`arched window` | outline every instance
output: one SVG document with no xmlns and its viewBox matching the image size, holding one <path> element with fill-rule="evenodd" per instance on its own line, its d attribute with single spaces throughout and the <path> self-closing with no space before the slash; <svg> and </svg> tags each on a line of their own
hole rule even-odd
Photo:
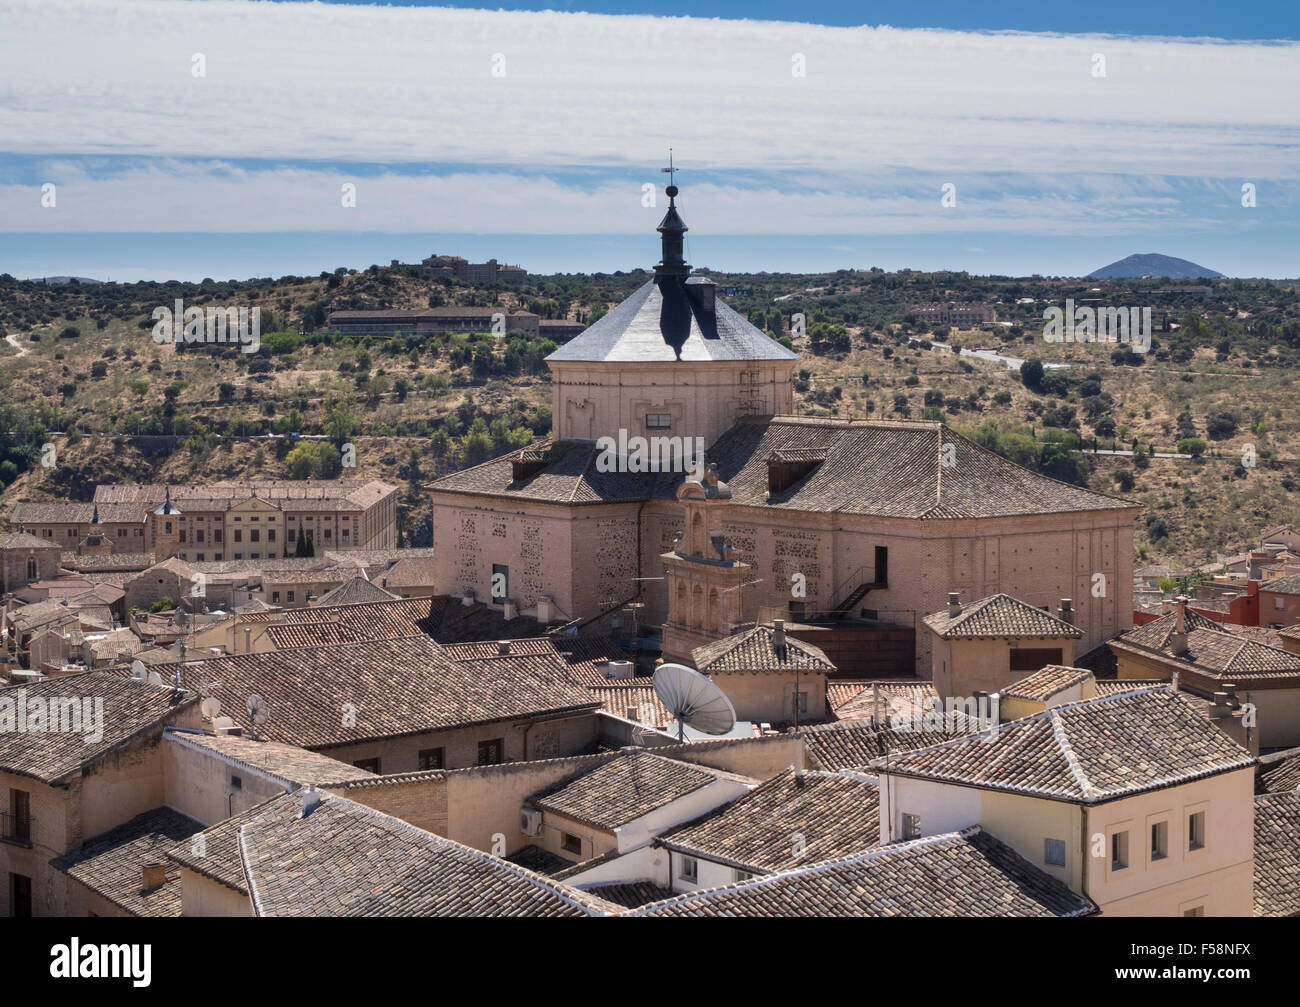
<svg viewBox="0 0 1300 1007">
<path fill-rule="evenodd" d="M 712 588 L 709 595 L 707 628 L 711 631 L 721 633 L 720 617 L 719 595 L 716 588 Z"/>
<path fill-rule="evenodd" d="M 32 581 L 38 579 L 37 564 L 34 557 L 29 557 L 27 561 L 27 580 Z"/>
<path fill-rule="evenodd" d="M 679 581 L 677 589 L 675 610 L 671 615 L 670 621 L 684 626 L 689 624 L 689 614 L 687 608 L 687 590 L 684 581 Z"/>
<path fill-rule="evenodd" d="M 692 624 L 695 629 L 703 629 L 704 611 L 704 601 L 703 592 L 701 586 L 697 584 L 693 589 L 692 596 Z"/>
</svg>

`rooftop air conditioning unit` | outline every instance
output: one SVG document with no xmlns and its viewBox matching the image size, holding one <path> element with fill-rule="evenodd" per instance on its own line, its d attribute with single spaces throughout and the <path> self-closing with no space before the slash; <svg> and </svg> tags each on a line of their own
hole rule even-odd
<svg viewBox="0 0 1300 1007">
<path fill-rule="evenodd" d="M 521 811 L 521 832 L 527 836 L 534 837 L 542 835 L 542 814 L 539 809 L 524 807 Z"/>
<path fill-rule="evenodd" d="M 606 666 L 606 679 L 621 680 L 630 679 L 634 677 L 634 665 L 632 661 L 624 660 L 610 660 Z"/>
</svg>

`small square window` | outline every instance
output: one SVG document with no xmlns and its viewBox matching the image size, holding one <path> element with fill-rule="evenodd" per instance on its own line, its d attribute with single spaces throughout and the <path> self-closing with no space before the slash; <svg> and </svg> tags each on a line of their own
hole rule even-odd
<svg viewBox="0 0 1300 1007">
<path fill-rule="evenodd" d="M 698 862 L 696 858 L 690 857 L 682 857 L 679 872 L 679 879 L 693 883 L 698 881 Z"/>
<path fill-rule="evenodd" d="M 1044 863 L 1048 866 L 1066 866 L 1066 846 L 1065 841 L 1057 839 L 1045 839 Z"/>
<path fill-rule="evenodd" d="M 742 882 L 750 880 L 755 876 L 752 873 L 740 870 L 733 870 L 733 882 Z"/>
<path fill-rule="evenodd" d="M 581 855 L 582 845 L 580 837 L 567 833 L 562 833 L 562 848 L 566 852 Z"/>
<path fill-rule="evenodd" d="M 419 764 L 420 770 L 439 770 L 444 768 L 444 749 L 440 747 L 438 748 L 420 750 L 418 754 Z"/>
<path fill-rule="evenodd" d="M 1168 822 L 1159 822 L 1152 824 L 1150 832 L 1150 859 L 1154 861 L 1166 858 L 1168 853 L 1167 846 Z"/>
<path fill-rule="evenodd" d="M 671 414 L 653 413 L 646 416 L 646 427 L 649 429 L 667 429 L 671 428 Z"/>
<path fill-rule="evenodd" d="M 921 821 L 919 815 L 903 813 L 902 818 L 903 839 L 921 838 Z"/>
<path fill-rule="evenodd" d="M 1111 838 L 1111 870 L 1118 870 L 1126 869 L 1128 865 L 1128 832 L 1115 832 Z"/>
<path fill-rule="evenodd" d="M 231 775 L 231 788 L 234 790 L 242 790 L 242 777 L 235 775 Z"/>
</svg>

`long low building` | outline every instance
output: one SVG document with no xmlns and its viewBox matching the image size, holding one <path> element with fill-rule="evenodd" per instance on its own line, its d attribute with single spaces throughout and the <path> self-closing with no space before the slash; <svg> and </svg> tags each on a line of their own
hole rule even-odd
<svg viewBox="0 0 1300 1007">
<path fill-rule="evenodd" d="M 448 332 L 499 332 L 536 336 L 539 332 L 539 316 L 531 312 L 494 307 L 460 307 L 452 306 L 417 310 L 378 309 L 372 310 L 341 310 L 330 313 L 327 322 L 329 329 L 344 334 L 373 335 L 390 335 L 398 333 L 410 335 L 433 334 Z M 493 328 L 496 322 L 500 323 L 501 329 Z"/>
</svg>

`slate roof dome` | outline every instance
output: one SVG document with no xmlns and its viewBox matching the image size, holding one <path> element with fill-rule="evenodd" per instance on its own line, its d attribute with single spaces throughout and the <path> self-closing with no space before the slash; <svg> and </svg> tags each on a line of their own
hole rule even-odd
<svg viewBox="0 0 1300 1007">
<path fill-rule="evenodd" d="M 675 205 L 676 185 L 666 188 L 671 202 L 657 230 L 661 233 L 662 257 L 653 278 L 589 327 L 545 359 L 558 362 L 690 362 L 798 359 L 798 354 L 775 341 L 715 296 L 715 285 L 701 277 L 692 277 L 683 256 L 683 236 L 687 228 Z"/>
</svg>

